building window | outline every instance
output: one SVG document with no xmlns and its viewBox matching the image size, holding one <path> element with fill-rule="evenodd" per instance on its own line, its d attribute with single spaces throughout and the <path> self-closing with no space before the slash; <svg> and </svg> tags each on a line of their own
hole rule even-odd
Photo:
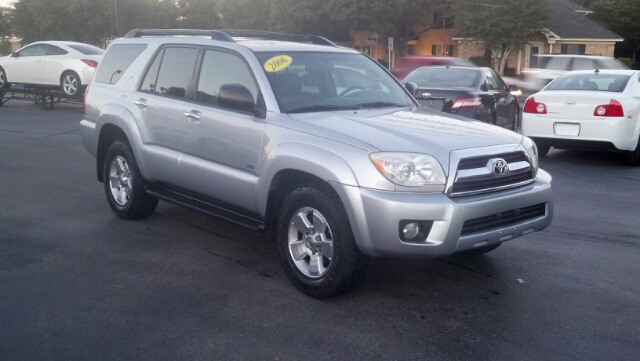
<svg viewBox="0 0 640 361">
<path fill-rule="evenodd" d="M 443 55 L 443 46 L 441 45 L 432 45 L 431 55 Z"/>
<path fill-rule="evenodd" d="M 586 49 L 586 45 L 584 44 L 562 44 L 561 47 L 561 53 L 564 54 L 585 54 Z"/>
<path fill-rule="evenodd" d="M 449 29 L 454 27 L 455 23 L 455 19 L 450 6 L 446 6 L 439 9 L 434 10 L 433 15 L 433 29 Z"/>
<path fill-rule="evenodd" d="M 449 56 L 453 56 L 454 54 L 454 45 L 447 45 L 445 49 L 445 51 L 444 55 Z"/>
</svg>

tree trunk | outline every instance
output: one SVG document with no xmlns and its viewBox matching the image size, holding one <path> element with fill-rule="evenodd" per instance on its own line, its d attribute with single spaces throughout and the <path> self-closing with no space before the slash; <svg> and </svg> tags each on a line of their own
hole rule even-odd
<svg viewBox="0 0 640 361">
<path fill-rule="evenodd" d="M 511 50 L 509 45 L 507 45 L 501 59 L 499 70 L 499 74 L 500 76 L 504 76 L 505 67 Z"/>
</svg>

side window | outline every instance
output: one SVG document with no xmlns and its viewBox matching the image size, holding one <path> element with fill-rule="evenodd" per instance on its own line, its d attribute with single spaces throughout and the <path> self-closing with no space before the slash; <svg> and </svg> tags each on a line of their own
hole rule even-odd
<svg viewBox="0 0 640 361">
<path fill-rule="evenodd" d="M 556 70 L 569 70 L 571 59 L 570 57 L 549 57 L 549 60 L 547 64 L 546 63 L 546 68 Z"/>
<path fill-rule="evenodd" d="M 45 44 L 36 44 L 27 47 L 23 49 L 19 52 L 18 57 L 40 56 L 45 56 L 49 47 L 49 45 Z"/>
<path fill-rule="evenodd" d="M 497 79 L 490 73 L 492 72 L 487 72 L 485 76 L 486 76 L 485 80 L 485 84 L 488 91 L 499 90 L 500 90 L 500 88 Z"/>
<path fill-rule="evenodd" d="M 503 81 L 498 74 L 493 71 L 490 72 L 491 77 L 497 86 L 497 89 L 500 90 L 507 90 L 505 83 Z"/>
<path fill-rule="evenodd" d="M 192 77 L 198 52 L 198 49 L 194 47 L 167 47 L 156 57 L 143 82 L 141 90 L 151 92 L 162 95 L 181 98 L 185 97 L 187 89 Z M 157 80 L 154 85 L 154 69 L 157 61 L 159 65 L 159 69 L 157 73 Z"/>
<path fill-rule="evenodd" d="M 217 106 L 217 95 L 219 87 L 225 84 L 239 84 L 245 86 L 250 92 L 257 104 L 259 91 L 251 71 L 243 60 L 238 56 L 231 53 L 215 50 L 205 50 L 197 87 L 197 101 Z"/>
<path fill-rule="evenodd" d="M 572 70 L 586 70 L 595 69 L 596 67 L 595 63 L 592 59 L 586 58 L 575 58 L 573 62 L 573 66 Z"/>
<path fill-rule="evenodd" d="M 47 56 L 56 55 L 64 55 L 69 53 L 65 50 L 61 48 L 56 46 L 50 45 L 48 50 L 46 54 Z"/>
<path fill-rule="evenodd" d="M 115 84 L 138 56 L 147 48 L 147 44 L 115 44 L 110 46 L 108 50 L 103 57 L 95 75 L 95 81 L 100 83 Z"/>
</svg>

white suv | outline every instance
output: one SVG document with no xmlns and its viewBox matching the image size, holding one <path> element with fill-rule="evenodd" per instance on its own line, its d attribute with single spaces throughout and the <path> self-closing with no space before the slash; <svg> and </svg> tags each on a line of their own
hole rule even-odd
<svg viewBox="0 0 640 361">
<path fill-rule="evenodd" d="M 525 80 L 527 85 L 527 89 L 537 91 L 543 88 L 550 82 L 559 76 L 569 71 L 578 70 L 611 69 L 628 69 L 623 63 L 611 57 L 587 55 L 565 54 L 544 54 L 535 56 L 531 63 L 531 67 L 524 70 Z"/>
</svg>

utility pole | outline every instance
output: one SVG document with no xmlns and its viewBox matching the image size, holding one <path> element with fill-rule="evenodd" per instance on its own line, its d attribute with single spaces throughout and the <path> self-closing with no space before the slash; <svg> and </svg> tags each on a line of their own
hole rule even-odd
<svg viewBox="0 0 640 361">
<path fill-rule="evenodd" d="M 123 37 L 125 34 L 124 13 L 123 15 L 123 1 L 125 0 L 115 0 L 116 17 L 117 27 L 117 37 Z"/>
</svg>

